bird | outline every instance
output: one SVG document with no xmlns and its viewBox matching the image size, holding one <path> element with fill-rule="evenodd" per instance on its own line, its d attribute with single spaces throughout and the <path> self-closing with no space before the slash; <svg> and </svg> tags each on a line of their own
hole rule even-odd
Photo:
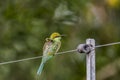
<svg viewBox="0 0 120 80">
<path fill-rule="evenodd" d="M 61 40 L 62 36 L 65 36 L 60 34 L 61 33 L 55 32 L 51 34 L 50 37 L 45 39 L 46 42 L 45 43 L 43 47 L 43 55 L 40 66 L 39 67 L 37 72 L 37 76 L 40 76 L 42 72 L 44 66 L 46 62 L 50 59 L 57 53 L 60 48 L 61 44 Z"/>
</svg>

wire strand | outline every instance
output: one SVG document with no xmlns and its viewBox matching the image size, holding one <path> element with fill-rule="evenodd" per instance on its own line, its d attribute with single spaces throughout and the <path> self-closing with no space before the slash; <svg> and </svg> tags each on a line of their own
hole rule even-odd
<svg viewBox="0 0 120 80">
<path fill-rule="evenodd" d="M 77 49 L 73 49 L 75 50 L 71 50 L 62 52 L 57 53 L 57 55 L 64 54 L 65 53 L 69 53 L 77 51 Z"/>
<path fill-rule="evenodd" d="M 42 56 L 38 56 L 36 57 L 28 58 L 16 60 L 11 61 L 1 62 L 0 65 L 8 64 L 20 62 L 25 61 L 36 59 L 44 57 Z"/>
<path fill-rule="evenodd" d="M 44 57 L 42 56 L 36 56 L 38 57 L 34 57 L 22 59 L 9 61 L 3 62 L 0 63 L 0 65 L 2 65 L 14 63 L 25 61 L 37 59 Z M 75 49 L 73 50 L 72 50 L 61 52 L 60 52 L 55 55 L 65 54 L 66 53 L 75 52 L 77 50 Z"/>
<path fill-rule="evenodd" d="M 113 42 L 115 43 L 111 43 L 100 45 L 95 46 L 95 48 L 106 47 L 106 46 L 110 46 L 118 44 L 120 44 L 120 42 Z"/>
<path fill-rule="evenodd" d="M 14 63 L 25 61 L 37 59 L 44 57 L 42 56 L 36 56 L 38 57 L 34 57 L 22 59 L 9 61 L 3 62 L 0 63 L 0 65 L 2 65 Z M 115 44 L 120 44 L 120 42 L 113 42 L 115 43 L 111 43 L 100 45 L 95 46 L 95 48 L 98 48 L 108 46 L 117 45 Z M 75 50 L 71 50 L 57 53 L 56 55 L 58 55 L 68 53 L 77 51 L 77 49 L 73 49 Z"/>
</svg>

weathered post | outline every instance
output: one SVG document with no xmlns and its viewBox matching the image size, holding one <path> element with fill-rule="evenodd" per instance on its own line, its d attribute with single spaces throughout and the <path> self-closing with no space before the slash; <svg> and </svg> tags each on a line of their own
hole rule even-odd
<svg viewBox="0 0 120 80">
<path fill-rule="evenodd" d="M 80 53 L 86 53 L 86 71 L 87 73 L 86 78 L 87 76 L 86 80 L 96 80 L 96 77 L 95 72 L 96 74 L 95 69 L 95 40 L 93 39 L 87 39 L 86 42 L 86 44 L 79 44 L 77 48 L 77 51 Z"/>
<path fill-rule="evenodd" d="M 86 42 L 86 44 L 93 46 L 90 48 L 92 48 L 90 52 L 86 54 L 86 64 L 87 76 L 87 80 L 96 80 L 96 76 L 95 67 L 95 48 L 94 50 L 95 46 L 95 40 L 93 39 L 87 39 Z"/>
</svg>

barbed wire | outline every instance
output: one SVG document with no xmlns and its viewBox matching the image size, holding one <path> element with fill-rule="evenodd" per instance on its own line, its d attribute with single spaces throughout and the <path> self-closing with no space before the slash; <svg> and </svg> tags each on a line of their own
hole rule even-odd
<svg viewBox="0 0 120 80">
<path fill-rule="evenodd" d="M 2 65 L 14 63 L 25 61 L 37 59 L 44 57 L 45 56 L 38 56 L 36 57 L 26 58 L 22 59 L 9 61 L 3 62 L 0 63 L 0 65 Z M 95 48 L 98 48 L 108 46 L 117 45 L 115 44 L 120 44 L 120 42 L 113 42 L 115 43 L 111 43 L 100 45 L 95 46 Z M 68 53 L 75 52 L 78 50 L 76 49 L 72 49 L 74 50 L 63 51 L 65 52 L 59 52 L 55 54 L 57 55 Z"/>
</svg>

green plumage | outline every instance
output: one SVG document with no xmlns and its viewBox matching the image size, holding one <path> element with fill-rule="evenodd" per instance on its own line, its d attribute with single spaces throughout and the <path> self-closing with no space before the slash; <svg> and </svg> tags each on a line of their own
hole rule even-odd
<svg viewBox="0 0 120 80">
<path fill-rule="evenodd" d="M 54 32 L 50 37 L 51 38 L 47 38 L 43 48 L 43 57 L 39 68 L 37 72 L 37 76 L 40 76 L 42 72 L 44 65 L 46 62 L 47 61 L 52 58 L 55 54 L 55 52 L 56 54 L 59 49 L 61 45 L 61 41 L 60 40 L 61 38 L 60 34 L 57 33 L 59 35 L 56 35 L 56 32 L 55 34 Z M 54 35 L 53 36 L 53 34 L 54 34 Z"/>
<path fill-rule="evenodd" d="M 38 76 L 41 75 L 44 65 L 48 59 L 49 60 L 51 57 L 52 59 L 52 56 L 48 56 L 43 58 L 42 57 L 42 61 L 38 70 L 37 73 Z"/>
</svg>

